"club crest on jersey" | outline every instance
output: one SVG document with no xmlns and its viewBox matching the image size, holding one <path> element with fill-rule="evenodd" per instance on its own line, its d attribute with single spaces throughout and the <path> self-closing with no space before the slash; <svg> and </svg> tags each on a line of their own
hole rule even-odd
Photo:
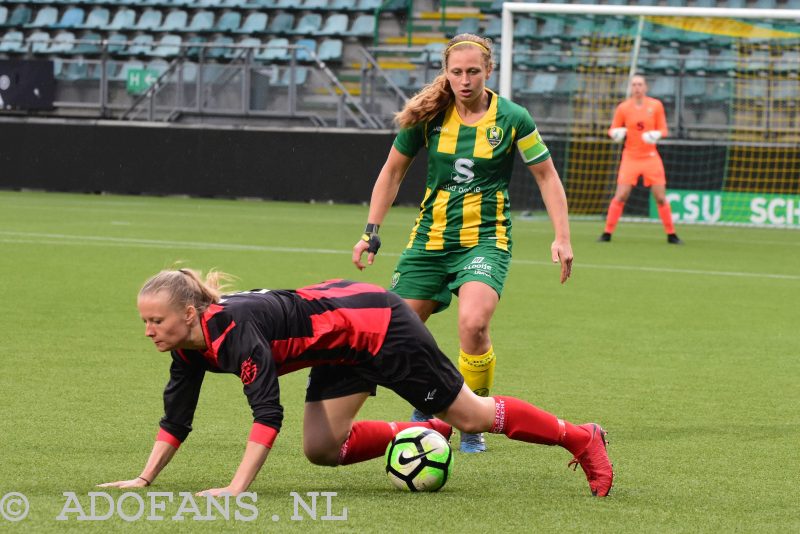
<svg viewBox="0 0 800 534">
<path fill-rule="evenodd" d="M 242 382 L 245 386 L 251 384 L 256 378 L 258 370 L 257 366 L 250 357 L 242 363 L 240 371 L 240 377 Z"/>
<path fill-rule="evenodd" d="M 497 126 L 493 126 L 486 129 L 486 138 L 489 144 L 493 148 L 497 147 L 502 141 L 504 133 L 503 129 Z"/>
<path fill-rule="evenodd" d="M 399 272 L 395 272 L 392 277 L 391 280 L 391 284 L 389 288 L 394 289 L 399 281 L 400 277 L 400 273 Z"/>
</svg>

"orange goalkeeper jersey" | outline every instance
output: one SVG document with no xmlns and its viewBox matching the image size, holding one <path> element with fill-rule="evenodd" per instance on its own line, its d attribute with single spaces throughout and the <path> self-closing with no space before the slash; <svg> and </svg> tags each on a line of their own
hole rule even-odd
<svg viewBox="0 0 800 534">
<path fill-rule="evenodd" d="M 649 157 L 657 154 L 656 145 L 646 143 L 642 138 L 642 133 L 653 130 L 660 130 L 662 138 L 668 135 L 667 124 L 663 104 L 657 99 L 645 96 L 642 105 L 638 107 L 634 98 L 628 98 L 617 106 L 611 128 L 627 127 L 627 132 L 624 147 L 625 155 L 632 157 Z"/>
</svg>

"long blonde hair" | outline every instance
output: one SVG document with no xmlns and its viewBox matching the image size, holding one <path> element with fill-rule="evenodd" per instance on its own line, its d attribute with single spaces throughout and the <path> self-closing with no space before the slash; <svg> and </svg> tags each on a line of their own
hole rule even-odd
<svg viewBox="0 0 800 534">
<path fill-rule="evenodd" d="M 457 35 L 450 40 L 445 47 L 442 54 L 442 69 L 439 75 L 409 100 L 401 111 L 395 114 L 394 121 L 403 129 L 429 120 L 448 107 L 454 98 L 454 94 L 446 76 L 448 58 L 453 47 L 463 42 L 471 42 L 476 44 L 481 50 L 487 70 L 493 69 L 494 65 L 491 39 L 485 38 L 472 34 L 465 33 Z"/>
<path fill-rule="evenodd" d="M 181 268 L 161 271 L 147 280 L 139 292 L 139 297 L 157 293 L 164 290 L 167 294 L 171 305 L 176 309 L 183 309 L 188 306 L 193 306 L 199 313 L 203 313 L 211 304 L 219 302 L 222 291 L 228 287 L 227 282 L 233 281 L 236 277 L 220 271 L 212 270 L 203 277 L 202 273 L 188 268 Z"/>
</svg>

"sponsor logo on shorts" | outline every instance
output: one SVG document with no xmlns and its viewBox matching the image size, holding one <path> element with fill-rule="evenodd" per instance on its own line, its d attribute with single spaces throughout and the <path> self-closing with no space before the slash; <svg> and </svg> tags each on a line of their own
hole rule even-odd
<svg viewBox="0 0 800 534">
<path fill-rule="evenodd" d="M 392 277 L 391 280 L 390 289 L 394 289 L 399 281 L 400 276 L 400 272 L 395 272 Z"/>
<path fill-rule="evenodd" d="M 464 266 L 463 270 L 469 271 L 473 274 L 492 278 L 491 272 L 493 268 L 490 264 L 486 263 L 485 257 L 478 256 L 473 258 L 470 264 Z"/>
</svg>

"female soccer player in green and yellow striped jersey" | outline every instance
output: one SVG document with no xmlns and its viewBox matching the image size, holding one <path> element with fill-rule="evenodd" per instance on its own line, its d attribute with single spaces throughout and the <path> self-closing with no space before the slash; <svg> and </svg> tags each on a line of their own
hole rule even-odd
<svg viewBox="0 0 800 534">
<path fill-rule="evenodd" d="M 495 356 L 489 334 L 489 324 L 499 300 L 510 263 L 512 244 L 508 189 L 516 148 L 538 184 L 556 235 L 551 247 L 552 261 L 561 263 L 561 284 L 570 277 L 573 258 L 564 188 L 529 111 L 484 87 L 493 69 L 491 40 L 463 33 L 453 38 L 443 50 L 443 72 L 409 101 L 395 119 L 401 128 L 373 188 L 366 231 L 353 250 L 353 263 L 363 270 L 362 255 L 367 252 L 367 264 L 372 264 L 380 242 L 378 230 L 392 204 L 412 160 L 423 146 L 429 152 L 426 191 L 409 240 L 391 280 L 391 289 L 406 300 L 424 322 L 431 314 L 448 308 L 453 292 L 459 297 L 458 321 L 460 344 L 459 368 L 469 387 L 479 395 L 488 396 L 494 378 Z M 480 452 L 486 450 L 482 435 L 461 434 L 461 451 Z"/>
</svg>

